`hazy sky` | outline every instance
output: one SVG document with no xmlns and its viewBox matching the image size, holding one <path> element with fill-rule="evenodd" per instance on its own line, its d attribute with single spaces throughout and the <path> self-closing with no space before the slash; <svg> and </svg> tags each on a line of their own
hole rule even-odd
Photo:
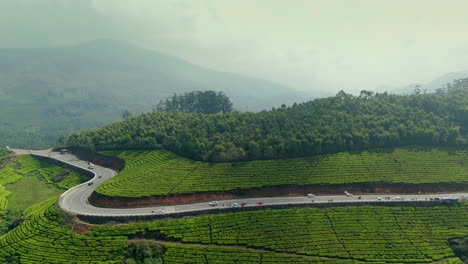
<svg viewBox="0 0 468 264">
<path fill-rule="evenodd" d="M 429 81 L 449 72 L 468 70 L 468 15 L 468 1 L 410 0 L 208 0 L 0 0 L 0 47 L 42 47 L 52 45 L 72 44 L 99 38 L 112 38 L 130 41 L 141 46 L 175 55 L 209 68 L 246 74 L 287 84 L 301 90 L 325 90 L 333 93 L 342 89 L 349 92 L 386 86 L 403 86 L 411 83 Z"/>
</svg>

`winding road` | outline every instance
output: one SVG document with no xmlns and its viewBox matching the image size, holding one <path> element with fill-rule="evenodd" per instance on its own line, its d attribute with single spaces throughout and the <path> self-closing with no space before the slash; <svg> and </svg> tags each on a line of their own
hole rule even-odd
<svg viewBox="0 0 468 264">
<path fill-rule="evenodd" d="M 388 202 L 428 201 L 432 198 L 442 197 L 455 198 L 468 197 L 468 192 L 461 193 L 439 194 L 412 194 L 390 195 L 386 194 L 374 195 L 362 195 L 360 199 L 356 196 L 350 197 L 343 195 L 337 195 L 317 196 L 314 198 L 307 198 L 306 196 L 294 197 L 273 197 L 226 200 L 219 201 L 217 206 L 210 206 L 208 202 L 187 204 L 181 204 L 170 206 L 161 206 L 138 208 L 108 208 L 96 207 L 88 203 L 88 198 L 99 184 L 115 176 L 117 172 L 113 170 L 96 165 L 94 165 L 94 169 L 90 170 L 86 161 L 80 160 L 75 156 L 70 154 L 61 154 L 57 152 L 52 152 L 51 149 L 41 150 L 34 150 L 10 149 L 19 155 L 26 154 L 31 154 L 51 158 L 73 166 L 93 172 L 95 176 L 89 181 L 76 186 L 64 192 L 59 199 L 59 206 L 65 211 L 72 214 L 88 216 L 117 217 L 115 216 L 149 216 L 158 214 L 169 215 L 179 213 L 202 211 L 212 210 L 219 208 L 230 208 L 235 202 L 239 207 L 242 202 L 246 202 L 246 207 L 258 206 L 258 202 L 268 205 L 300 204 L 315 203 L 338 203 Z M 389 197 L 388 201 L 384 197 Z"/>
</svg>

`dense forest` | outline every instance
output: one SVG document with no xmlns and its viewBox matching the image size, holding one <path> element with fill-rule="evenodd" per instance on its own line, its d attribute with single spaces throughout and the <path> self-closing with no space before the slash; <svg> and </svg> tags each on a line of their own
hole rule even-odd
<svg viewBox="0 0 468 264">
<path fill-rule="evenodd" d="M 288 107 L 284 105 L 278 108 L 257 113 L 242 112 L 209 114 L 156 111 L 131 117 L 126 120 L 94 130 L 72 134 L 68 140 L 68 145 L 86 147 L 93 150 L 116 149 L 164 148 L 191 159 L 217 162 L 296 157 L 338 152 L 359 150 L 376 147 L 393 147 L 405 145 L 461 146 L 467 145 L 468 119 L 468 78 L 458 80 L 434 93 L 427 94 L 417 91 L 410 95 L 399 95 L 362 91 L 359 96 L 353 96 L 342 91 L 333 97 L 318 99 Z"/>
</svg>

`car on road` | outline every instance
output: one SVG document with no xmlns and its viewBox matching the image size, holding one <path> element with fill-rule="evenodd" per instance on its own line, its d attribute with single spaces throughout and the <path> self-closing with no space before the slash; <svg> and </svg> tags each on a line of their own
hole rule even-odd
<svg viewBox="0 0 468 264">
<path fill-rule="evenodd" d="M 263 205 L 265 203 L 260 201 L 255 204 L 257 205 Z"/>
<path fill-rule="evenodd" d="M 210 206 L 214 206 L 213 207 L 218 205 L 220 203 L 217 201 L 212 201 L 208 203 Z"/>
<path fill-rule="evenodd" d="M 307 198 L 313 198 L 317 197 L 313 194 L 309 193 L 308 195 L 307 193 Z"/>
<path fill-rule="evenodd" d="M 89 186 L 93 185 L 94 183 L 93 182 L 89 182 L 88 185 Z"/>
</svg>

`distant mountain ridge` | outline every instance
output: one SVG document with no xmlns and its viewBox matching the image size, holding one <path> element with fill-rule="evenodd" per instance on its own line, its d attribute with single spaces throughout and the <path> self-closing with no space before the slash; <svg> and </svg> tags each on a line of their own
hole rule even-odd
<svg viewBox="0 0 468 264">
<path fill-rule="evenodd" d="M 129 43 L 106 39 L 102 39 L 91 42 L 67 47 L 32 49 L 0 49 L 0 146 L 5 144 L 21 147 L 45 147 L 55 143 L 57 135 L 73 131 L 93 128 L 119 120 L 122 110 L 127 109 L 135 113 L 150 111 L 160 100 L 174 93 L 196 90 L 211 90 L 224 91 L 232 100 L 236 109 L 243 111 L 257 111 L 286 104 L 311 100 L 312 96 L 275 83 L 250 77 L 207 69 L 178 58 L 135 46 Z"/>
<path fill-rule="evenodd" d="M 429 82 L 425 83 L 416 83 L 410 84 L 401 88 L 387 89 L 387 91 L 392 93 L 399 94 L 409 94 L 413 93 L 417 86 L 422 91 L 431 92 L 435 92 L 437 89 L 445 87 L 447 84 L 451 83 L 455 80 L 459 79 L 468 78 L 468 71 L 460 71 L 458 72 L 451 72 L 443 75 Z"/>
</svg>

